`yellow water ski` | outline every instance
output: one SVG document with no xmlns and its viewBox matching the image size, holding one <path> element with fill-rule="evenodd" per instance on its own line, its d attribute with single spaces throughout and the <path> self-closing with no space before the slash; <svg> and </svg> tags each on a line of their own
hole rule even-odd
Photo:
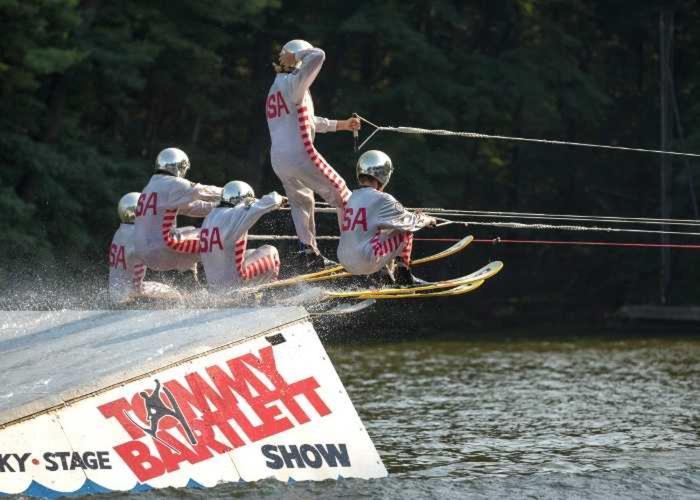
<svg viewBox="0 0 700 500">
<path fill-rule="evenodd" d="M 385 294 L 368 291 L 358 291 L 354 296 L 349 292 L 344 292 L 340 293 L 334 292 L 327 292 L 327 299 L 340 298 L 348 298 L 361 300 L 370 299 L 384 300 L 393 299 L 422 298 L 428 298 L 445 297 L 461 295 L 477 289 L 485 282 L 481 280 L 445 289 L 439 289 L 436 291 L 429 291 L 421 293 L 401 293 Z"/>
<path fill-rule="evenodd" d="M 337 266 L 315 273 L 306 274 L 294 277 L 286 280 L 282 280 L 262 286 L 268 288 L 273 288 L 301 283 L 302 282 L 307 283 L 331 280 L 332 279 L 337 279 L 354 276 L 350 273 L 343 270 L 342 266 Z M 443 259 L 459 252 L 465 248 L 473 241 L 474 237 L 469 235 L 459 241 L 450 247 L 438 253 L 412 261 L 412 266 L 417 266 L 438 260 Z"/>
<path fill-rule="evenodd" d="M 455 287 L 464 285 L 479 281 L 485 281 L 499 273 L 503 269 L 504 265 L 501 261 L 494 261 L 474 272 L 458 278 L 431 283 L 424 285 L 405 287 L 401 288 L 397 287 L 379 289 L 371 292 L 374 294 L 388 295 L 414 293 L 420 293 L 425 291 L 429 291 Z"/>
<path fill-rule="evenodd" d="M 328 292 L 334 298 L 353 298 L 359 295 L 371 294 L 372 297 L 388 295 L 400 295 L 417 294 L 465 285 L 479 281 L 485 281 L 498 273 L 503 267 L 503 263 L 499 261 L 495 261 L 468 275 L 457 278 L 417 286 L 399 287 L 383 288 L 374 290 L 370 289 L 342 292 Z"/>
<path fill-rule="evenodd" d="M 450 247 L 442 251 L 435 254 L 418 259 L 414 260 L 412 263 L 413 266 L 421 265 L 448 257 L 461 251 L 469 245 L 474 239 L 473 235 L 469 235 L 459 241 Z"/>
</svg>

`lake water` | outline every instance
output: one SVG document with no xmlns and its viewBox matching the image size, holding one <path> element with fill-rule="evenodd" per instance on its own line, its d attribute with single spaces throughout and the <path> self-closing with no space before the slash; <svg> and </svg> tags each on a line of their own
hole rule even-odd
<svg viewBox="0 0 700 500">
<path fill-rule="evenodd" d="M 286 484 L 271 480 L 248 484 L 224 484 L 210 490 L 168 490 L 148 493 L 144 497 L 223 498 L 285 497 L 290 498 L 525 498 L 700 498 L 700 340 L 688 339 L 646 339 L 545 341 L 453 341 L 342 343 L 342 338 L 328 345 L 329 353 L 390 474 L 385 480 L 349 480 Z"/>
</svg>

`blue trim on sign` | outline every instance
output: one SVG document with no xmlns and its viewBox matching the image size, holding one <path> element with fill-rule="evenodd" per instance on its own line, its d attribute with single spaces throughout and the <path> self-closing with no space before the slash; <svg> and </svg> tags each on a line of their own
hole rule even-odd
<svg viewBox="0 0 700 500">
<path fill-rule="evenodd" d="M 71 494 L 69 493 L 62 492 L 48 488 L 33 480 L 28 487 L 22 494 L 23 495 L 43 497 L 56 497 L 62 495 Z"/>
<path fill-rule="evenodd" d="M 154 488 L 144 483 L 137 483 L 135 487 L 130 490 L 132 492 L 148 492 L 154 489 Z"/>
<path fill-rule="evenodd" d="M 199 489 L 204 489 L 205 487 L 192 479 L 190 479 L 186 485 L 186 488 Z"/>
<path fill-rule="evenodd" d="M 45 486 L 33 480 L 25 491 L 18 494 L 21 495 L 34 497 L 55 498 L 65 496 L 75 496 L 88 494 L 107 493 L 147 492 L 155 489 L 145 483 L 137 483 L 131 490 L 111 490 L 100 485 L 89 479 L 86 479 L 82 486 L 77 490 L 70 492 L 55 490 Z M 190 478 L 185 487 L 192 489 L 204 489 L 206 487 Z M 0 497 L 8 496 L 9 494 L 4 492 L 0 492 Z M 238 482 L 245 482 L 240 477 Z"/>
<path fill-rule="evenodd" d="M 130 490 L 123 491 L 121 490 L 113 490 L 106 488 L 91 480 L 87 479 L 79 489 L 72 491 L 61 491 L 52 489 L 41 484 L 33 480 L 25 491 L 19 494 L 20 495 L 35 497 L 54 498 L 65 496 L 74 496 L 90 494 L 105 493 L 121 492 L 125 493 L 130 492 L 145 492 L 154 489 L 148 485 L 138 483 Z M 5 496 L 8 494 L 0 492 L 0 496 Z"/>
</svg>

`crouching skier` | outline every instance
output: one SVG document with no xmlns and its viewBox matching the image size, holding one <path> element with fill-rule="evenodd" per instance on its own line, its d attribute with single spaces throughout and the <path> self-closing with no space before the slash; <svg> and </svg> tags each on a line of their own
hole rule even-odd
<svg viewBox="0 0 700 500">
<path fill-rule="evenodd" d="M 409 212 L 392 196 L 383 191 L 388 183 L 393 171 L 392 161 L 387 154 L 373 149 L 362 154 L 358 160 L 356 170 L 359 189 L 354 190 L 344 210 L 338 252 L 339 261 L 346 270 L 356 275 L 368 275 L 379 271 L 386 267 L 390 280 L 400 285 L 416 284 L 423 282 L 411 274 L 410 269 L 413 233 L 424 227 L 430 227 L 436 225 L 436 220 L 421 213 Z"/>
<path fill-rule="evenodd" d="M 339 220 L 342 207 L 351 194 L 344 180 L 327 162 L 314 146 L 315 133 L 359 130 L 361 121 L 356 117 L 345 120 L 331 120 L 315 116 L 313 103 L 309 89 L 317 76 L 325 59 L 325 52 L 302 40 L 292 40 L 284 45 L 279 55 L 279 65 L 274 65 L 277 74 L 267 96 L 266 105 L 266 116 L 271 138 L 271 161 L 273 169 L 282 183 L 289 201 L 293 221 L 301 247 L 301 257 L 308 268 L 321 268 L 330 263 L 320 255 L 317 244 L 314 211 L 314 192 L 319 194 L 325 201 L 339 210 Z"/>
<path fill-rule="evenodd" d="M 177 214 L 198 218 L 205 217 L 217 204 L 221 196 L 222 188 L 194 183 L 184 179 L 191 164 L 186 154 L 177 148 L 167 148 L 159 153 L 156 160 L 156 171 L 140 195 L 136 212 L 135 226 L 136 250 L 148 268 L 158 271 L 176 270 L 181 271 L 192 270 L 196 276 L 196 264 L 200 261 L 199 250 L 199 229 L 192 227 L 177 228 Z"/>
<path fill-rule="evenodd" d="M 280 267 L 280 261 L 277 249 L 270 245 L 263 245 L 253 250 L 246 250 L 248 231 L 264 214 L 279 209 L 286 199 L 274 191 L 257 201 L 253 190 L 246 182 L 232 181 L 224 185 L 221 203 L 204 219 L 200 232 L 200 252 L 209 290 L 215 293 L 221 293 L 246 285 L 260 284 L 277 279 Z"/>
<path fill-rule="evenodd" d="M 112 303 L 119 305 L 124 305 L 140 298 L 170 300 L 180 300 L 181 296 L 178 291 L 171 287 L 161 283 L 144 281 L 146 267 L 143 261 L 135 255 L 134 234 L 134 225 L 135 213 L 140 193 L 132 192 L 123 196 L 118 203 L 118 212 L 121 222 L 120 226 L 114 236 L 110 247 L 108 259 L 109 265 L 109 293 Z"/>
</svg>

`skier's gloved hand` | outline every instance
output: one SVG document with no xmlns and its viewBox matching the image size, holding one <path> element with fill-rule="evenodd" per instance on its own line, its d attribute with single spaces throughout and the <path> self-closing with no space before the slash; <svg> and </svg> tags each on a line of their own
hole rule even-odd
<svg viewBox="0 0 700 500">
<path fill-rule="evenodd" d="M 287 197 L 282 196 L 275 191 L 268 193 L 268 196 L 272 198 L 273 201 L 278 208 L 280 208 L 287 205 L 288 201 Z"/>
<path fill-rule="evenodd" d="M 345 120 L 338 120 L 336 126 L 336 131 L 357 131 L 361 129 L 361 122 L 359 118 L 355 117 L 352 117 Z"/>
<path fill-rule="evenodd" d="M 424 226 L 423 227 L 429 228 L 433 228 L 437 226 L 437 219 L 433 217 L 425 215 L 422 209 L 416 209 L 415 211 L 415 215 L 419 217 L 421 220 L 425 222 Z"/>
</svg>

